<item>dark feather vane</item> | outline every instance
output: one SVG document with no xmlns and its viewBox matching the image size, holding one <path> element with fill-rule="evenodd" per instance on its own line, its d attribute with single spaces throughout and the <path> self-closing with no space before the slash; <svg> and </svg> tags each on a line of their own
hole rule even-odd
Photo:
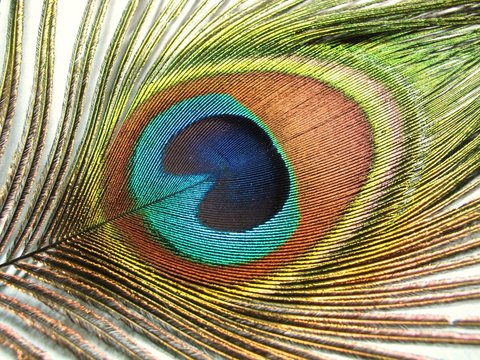
<svg viewBox="0 0 480 360">
<path fill-rule="evenodd" d="M 165 1 L 91 0 L 79 2 L 9 0 L 0 3 L 0 349 L 1 358 L 223 358 L 328 359 L 349 358 L 394 359 L 479 357 L 480 353 L 479 275 L 480 189 L 480 5 L 475 1 L 458 0 L 274 1 Z"/>
</svg>

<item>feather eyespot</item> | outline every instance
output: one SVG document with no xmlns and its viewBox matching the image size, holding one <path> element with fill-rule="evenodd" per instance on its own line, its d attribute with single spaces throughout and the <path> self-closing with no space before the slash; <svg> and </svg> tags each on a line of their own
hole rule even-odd
<svg viewBox="0 0 480 360">
<path fill-rule="evenodd" d="M 140 209 L 136 214 L 115 221 L 119 230 L 128 235 L 130 246 L 144 261 L 174 276 L 223 282 L 246 280 L 267 273 L 278 266 L 295 259 L 311 249 L 334 226 L 366 180 L 372 157 L 371 128 L 360 106 L 337 90 L 317 80 L 295 75 L 266 72 L 215 76 L 183 83 L 160 92 L 143 103 L 125 120 L 109 153 L 106 175 L 106 209 L 110 212 L 122 213 L 134 208 Z M 268 98 L 261 96 L 269 88 Z"/>
</svg>

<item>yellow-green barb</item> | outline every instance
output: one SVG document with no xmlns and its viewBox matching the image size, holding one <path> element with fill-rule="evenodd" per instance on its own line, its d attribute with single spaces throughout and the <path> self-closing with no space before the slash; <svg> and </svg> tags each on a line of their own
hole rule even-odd
<svg viewBox="0 0 480 360">
<path fill-rule="evenodd" d="M 0 6 L 0 170 L 0 358 L 74 358 L 315 359 L 359 358 L 390 359 L 476 357 L 480 355 L 480 256 L 480 3 L 472 0 L 324 0 L 207 0 L 193 1 L 87 0 L 68 31 L 77 34 L 73 45 L 63 43 L 67 1 L 44 0 L 40 15 L 38 1 L 6 0 Z M 64 79 L 61 64 L 69 62 Z"/>
</svg>

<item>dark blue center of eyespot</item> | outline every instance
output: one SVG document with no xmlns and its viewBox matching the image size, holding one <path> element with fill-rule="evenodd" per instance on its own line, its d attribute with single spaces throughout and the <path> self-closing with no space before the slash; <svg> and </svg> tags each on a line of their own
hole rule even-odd
<svg viewBox="0 0 480 360">
<path fill-rule="evenodd" d="M 229 115 L 219 115 L 200 120 L 188 126 L 168 142 L 163 159 L 164 170 L 173 174 L 208 174 L 214 177 L 215 183 L 199 205 L 198 217 L 205 226 L 222 231 L 245 231 L 261 224 L 272 218 L 282 207 L 288 198 L 290 186 L 289 173 L 284 161 L 272 142 L 268 134 L 251 120 L 243 116 Z"/>
</svg>

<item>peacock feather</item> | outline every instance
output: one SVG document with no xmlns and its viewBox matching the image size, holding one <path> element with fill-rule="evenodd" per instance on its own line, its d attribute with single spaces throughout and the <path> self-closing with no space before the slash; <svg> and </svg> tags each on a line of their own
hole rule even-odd
<svg viewBox="0 0 480 360">
<path fill-rule="evenodd" d="M 172 358 L 219 359 L 459 358 L 480 356 L 480 198 L 480 5 L 477 0 L 280 0 L 180 0 L 176 1 L 134 0 L 42 1 L 8 0 L 0 2 L 0 349 L 2 358 Z"/>
</svg>

